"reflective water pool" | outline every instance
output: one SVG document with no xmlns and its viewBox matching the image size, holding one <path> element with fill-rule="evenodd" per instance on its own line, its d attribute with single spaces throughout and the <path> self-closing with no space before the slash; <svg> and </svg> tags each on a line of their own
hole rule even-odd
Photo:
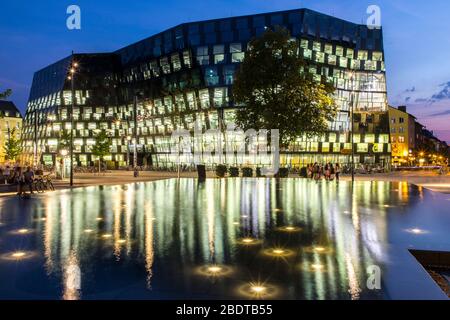
<svg viewBox="0 0 450 320">
<path fill-rule="evenodd" d="M 446 299 L 444 294 L 412 256 L 407 249 L 450 250 L 450 197 L 404 183 L 374 182 L 340 183 L 314 182 L 301 179 L 211 179 L 200 185 L 195 179 L 167 180 L 118 186 L 92 187 L 39 195 L 29 199 L 5 198 L 0 200 L 0 299 L 416 299 Z"/>
</svg>

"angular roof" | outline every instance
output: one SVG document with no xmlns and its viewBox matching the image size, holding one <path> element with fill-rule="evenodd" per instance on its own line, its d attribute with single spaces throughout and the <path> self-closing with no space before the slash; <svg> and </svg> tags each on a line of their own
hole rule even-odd
<svg viewBox="0 0 450 320">
<path fill-rule="evenodd" d="M 11 101 L 0 100 L 0 114 L 4 116 L 7 111 L 9 113 L 11 117 L 17 117 L 16 114 L 19 114 L 21 118 L 22 116 L 20 112 L 13 102 Z"/>
</svg>

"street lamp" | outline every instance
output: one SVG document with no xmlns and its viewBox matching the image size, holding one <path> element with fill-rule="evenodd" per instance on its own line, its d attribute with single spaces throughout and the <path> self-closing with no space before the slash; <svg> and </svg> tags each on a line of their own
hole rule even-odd
<svg viewBox="0 0 450 320">
<path fill-rule="evenodd" d="M 67 154 L 68 156 L 68 151 L 66 149 L 62 149 L 60 152 L 61 155 L 63 159 L 62 163 L 61 174 L 61 178 L 64 179 L 65 177 L 65 161 Z"/>
<path fill-rule="evenodd" d="M 127 168 L 129 168 L 130 162 L 130 142 L 132 138 L 130 137 L 132 136 L 128 136 L 126 137 L 127 141 Z"/>
<path fill-rule="evenodd" d="M 354 93 L 354 81 L 355 71 L 351 71 L 351 94 L 350 99 L 351 97 L 350 104 L 351 131 L 351 164 L 352 184 L 355 180 L 355 165 L 354 160 L 355 156 L 354 147 L 354 102 L 355 98 Z"/>
<path fill-rule="evenodd" d="M 73 187 L 73 136 L 74 122 L 74 118 L 73 113 L 74 115 L 75 101 L 75 95 L 74 80 L 76 72 L 76 68 L 78 67 L 78 63 L 74 60 L 74 55 L 72 50 L 72 60 L 69 79 L 71 80 L 71 97 L 72 103 L 70 115 L 71 126 L 70 127 L 70 186 Z"/>
<path fill-rule="evenodd" d="M 137 107 L 138 93 L 135 93 L 134 98 L 133 111 L 134 131 L 133 133 L 134 137 L 133 159 L 133 171 L 135 171 L 137 167 L 137 125 L 138 127 L 137 120 Z"/>
</svg>

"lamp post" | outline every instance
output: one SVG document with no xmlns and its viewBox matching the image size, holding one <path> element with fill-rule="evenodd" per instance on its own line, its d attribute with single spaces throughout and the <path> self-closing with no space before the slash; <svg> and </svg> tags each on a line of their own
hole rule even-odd
<svg viewBox="0 0 450 320">
<path fill-rule="evenodd" d="M 355 158 L 354 149 L 354 99 L 354 79 L 355 73 L 356 72 L 352 71 L 351 76 L 351 90 L 350 105 L 351 135 L 351 167 L 352 183 L 354 183 L 355 179 L 355 169 L 354 156 Z"/>
<path fill-rule="evenodd" d="M 128 170 L 130 163 L 130 142 L 132 138 L 130 137 L 132 136 L 127 136 L 127 163 L 127 170 Z"/>
<path fill-rule="evenodd" d="M 133 133 L 134 137 L 133 160 L 133 171 L 135 171 L 137 167 L 137 103 L 138 95 L 139 94 L 135 93 L 134 98 L 133 111 L 134 131 Z"/>
<path fill-rule="evenodd" d="M 37 109 L 34 113 L 34 139 L 33 158 L 33 164 L 35 169 L 37 169 L 38 163 L 38 137 L 37 133 L 38 119 L 38 114 Z"/>
<path fill-rule="evenodd" d="M 71 97 L 72 103 L 70 115 L 71 126 L 70 127 L 70 181 L 70 186 L 73 187 L 73 151 L 74 153 L 73 146 L 73 136 L 74 122 L 74 118 L 73 113 L 74 115 L 75 101 L 75 94 L 74 81 L 76 70 L 77 66 L 78 68 L 78 63 L 74 61 L 74 55 L 72 50 L 72 61 L 70 70 L 71 90 Z"/>
<path fill-rule="evenodd" d="M 65 163 L 66 157 L 68 154 L 67 150 L 66 149 L 62 149 L 60 152 L 63 162 L 62 160 L 61 177 L 63 180 L 65 177 Z"/>
</svg>

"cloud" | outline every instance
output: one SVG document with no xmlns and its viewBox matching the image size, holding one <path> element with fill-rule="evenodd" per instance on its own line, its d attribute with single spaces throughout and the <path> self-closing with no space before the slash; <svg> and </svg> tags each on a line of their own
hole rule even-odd
<svg viewBox="0 0 450 320">
<path fill-rule="evenodd" d="M 442 84 L 438 87 L 444 87 L 439 92 L 433 95 L 432 95 L 431 99 L 435 101 L 450 99 L 450 80 L 449 82 Z"/>
<path fill-rule="evenodd" d="M 446 110 L 446 111 L 435 113 L 428 115 L 431 117 L 438 117 L 443 116 L 450 115 L 450 110 Z"/>
<path fill-rule="evenodd" d="M 422 104 L 431 105 L 440 102 L 448 100 L 450 104 L 450 81 L 439 85 L 430 91 L 426 90 L 421 90 L 414 86 L 408 88 L 403 91 L 395 98 L 394 102 L 399 105 L 404 104 Z"/>
</svg>

